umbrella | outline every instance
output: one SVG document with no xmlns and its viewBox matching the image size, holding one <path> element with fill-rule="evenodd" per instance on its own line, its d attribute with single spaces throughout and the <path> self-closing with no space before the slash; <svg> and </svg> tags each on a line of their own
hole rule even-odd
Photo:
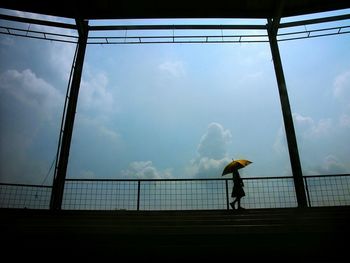
<svg viewBox="0 0 350 263">
<path fill-rule="evenodd" d="M 252 163 L 251 161 L 243 159 L 239 159 L 241 160 L 232 160 L 224 169 L 222 175 L 225 175 L 233 172 L 233 170 L 238 169 L 240 169 Z"/>
</svg>

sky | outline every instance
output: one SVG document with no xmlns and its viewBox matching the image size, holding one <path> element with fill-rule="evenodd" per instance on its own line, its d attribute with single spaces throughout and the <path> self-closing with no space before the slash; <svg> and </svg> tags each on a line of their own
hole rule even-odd
<svg viewBox="0 0 350 263">
<path fill-rule="evenodd" d="M 241 170 L 242 177 L 278 176 L 291 176 L 291 171 L 277 86 L 269 43 L 226 44 L 156 44 L 134 45 L 88 45 L 86 52 L 67 173 L 67 178 L 133 178 L 137 179 L 200 178 L 220 178 L 224 166 L 233 159 L 248 159 L 254 163 Z M 53 176 L 52 164 L 55 160 L 63 107 L 70 71 L 76 44 L 25 38 L 0 34 L 0 181 L 7 183 L 26 183 L 51 185 Z M 350 34 L 278 42 L 280 50 L 296 133 L 303 174 L 308 175 L 350 173 L 350 51 Z M 22 15 L 41 19 L 45 16 L 2 10 L 0 13 Z M 42 26 L 22 24 L 21 28 L 42 29 Z M 119 23 L 137 24 L 141 21 L 115 21 Z M 349 9 L 330 14 L 350 14 Z M 7 21 L 0 21 L 1 25 L 12 25 Z M 51 18 L 56 21 L 66 21 L 61 18 Z M 193 21 L 179 21 L 186 24 Z M 54 32 L 62 32 L 55 27 Z"/>
</svg>

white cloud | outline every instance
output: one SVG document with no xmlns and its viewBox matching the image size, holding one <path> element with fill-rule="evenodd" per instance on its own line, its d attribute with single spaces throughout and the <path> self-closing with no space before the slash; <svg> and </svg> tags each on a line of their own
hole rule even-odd
<svg viewBox="0 0 350 263">
<path fill-rule="evenodd" d="M 88 116 L 84 115 L 82 115 L 77 119 L 76 126 L 81 127 L 82 131 L 93 131 L 93 134 L 96 135 L 101 138 L 111 146 L 113 144 L 119 143 L 121 138 L 119 133 L 114 129 L 109 127 L 108 124 L 104 118 L 92 118 Z"/>
<path fill-rule="evenodd" d="M 123 178 L 146 179 L 165 179 L 170 178 L 172 177 L 171 170 L 169 169 L 162 170 L 158 170 L 153 164 L 152 161 L 137 161 L 130 163 L 128 169 L 121 172 L 121 174 Z"/>
<path fill-rule="evenodd" d="M 197 159 L 192 160 L 190 164 L 186 169 L 186 174 L 190 177 L 210 177 L 212 178 L 221 175 L 222 171 L 226 164 L 232 160 L 227 156 L 227 150 L 228 146 L 231 142 L 232 136 L 230 131 L 224 128 L 221 124 L 213 122 L 214 123 L 210 123 L 205 133 L 201 138 L 197 149 L 198 155 Z"/>
<path fill-rule="evenodd" d="M 347 98 L 350 90 L 350 70 L 348 70 L 338 75 L 335 79 L 333 83 L 333 93 L 336 98 L 341 98 L 345 95 L 347 95 Z"/>
<path fill-rule="evenodd" d="M 0 44 L 4 46 L 10 46 L 14 45 L 15 41 L 13 37 L 6 36 L 2 36 L 0 39 Z"/>
<path fill-rule="evenodd" d="M 48 66 L 51 66 L 57 75 L 64 81 L 68 81 L 68 79 L 73 60 L 74 53 L 76 45 L 72 43 L 67 43 L 52 41 L 47 47 L 47 49 L 42 50 L 42 55 L 45 60 L 49 62 Z M 24 17 L 32 19 L 45 20 L 56 22 L 67 22 L 71 24 L 76 23 L 71 19 L 69 19 L 58 17 L 33 13 L 17 11 L 13 10 L 5 10 L 8 14 L 20 17 Z M 72 29 L 68 29 L 56 27 L 51 27 L 42 25 L 32 24 L 27 24 L 25 29 L 42 32 L 50 33 L 55 34 L 59 34 L 77 36 L 77 31 Z M 5 45 L 12 45 L 14 42 L 13 38 L 2 38 L 1 42 Z M 54 36 L 46 35 L 47 39 L 51 37 L 55 39 L 64 40 L 73 40 L 72 38 L 68 38 L 59 36 Z M 38 33 L 32 33 L 28 32 L 28 36 L 38 36 Z"/>
<path fill-rule="evenodd" d="M 94 172 L 89 170 L 81 170 L 78 176 L 78 178 L 88 179 L 92 179 L 96 178 L 96 176 Z"/>
<path fill-rule="evenodd" d="M 220 176 L 222 172 L 224 167 L 231 161 L 231 159 L 227 157 L 223 157 L 222 159 L 213 159 L 205 157 L 203 157 L 192 161 L 190 165 L 188 166 L 186 170 L 186 174 L 190 177 L 212 178 L 214 178 Z"/>
<path fill-rule="evenodd" d="M 273 145 L 273 149 L 276 150 L 274 151 L 281 155 L 287 153 L 287 151 L 285 135 L 284 129 L 281 127 L 280 127 L 277 133 L 277 135 L 275 141 Z"/>
<path fill-rule="evenodd" d="M 346 114 L 344 114 L 340 116 L 339 123 L 340 127 L 350 128 L 350 116 Z"/>
<path fill-rule="evenodd" d="M 296 127 L 299 128 L 299 132 L 300 130 L 302 136 L 306 138 L 313 138 L 313 139 L 322 137 L 330 134 L 333 124 L 332 120 L 328 118 L 325 119 L 321 119 L 317 121 L 308 116 L 304 116 L 298 113 L 294 113 L 293 118 L 295 122 Z"/>
<path fill-rule="evenodd" d="M 120 138 L 120 135 L 116 131 L 109 128 L 105 126 L 100 126 L 99 125 L 98 130 L 101 135 L 102 136 L 109 139 L 109 140 L 113 142 L 117 142 Z"/>
<path fill-rule="evenodd" d="M 197 150 L 200 157 L 206 157 L 217 160 L 221 159 L 225 157 L 227 153 L 227 149 L 232 137 L 231 132 L 228 130 L 223 128 L 221 124 L 213 122 L 214 123 L 210 123 L 205 134 L 201 137 L 199 145 Z"/>
<path fill-rule="evenodd" d="M 8 70 L 0 73 L 0 98 L 1 110 L 5 111 L 0 115 L 2 126 L 0 130 L 1 143 L 0 162 L 2 165 L 0 174 L 2 179 L 4 178 L 12 182 L 19 180 L 28 183 L 41 183 L 42 177 L 46 174 L 52 158 L 56 152 L 56 141 L 58 129 L 57 119 L 61 116 L 62 107 L 64 98 L 60 92 L 54 87 L 29 69 L 21 71 L 13 70 Z M 39 151 L 33 154 L 33 148 L 41 147 Z"/>
<path fill-rule="evenodd" d="M 21 72 L 14 70 L 8 70 L 0 74 L 0 89 L 1 93 L 5 93 L 11 96 L 24 105 L 33 109 L 49 117 L 51 112 L 62 104 L 63 98 L 62 94 L 57 90 L 50 84 L 43 79 L 36 76 L 30 69 L 26 69 Z"/>
<path fill-rule="evenodd" d="M 89 69 L 82 80 L 81 85 L 79 97 L 79 103 L 83 110 L 94 110 L 92 111 L 97 112 L 109 113 L 115 110 L 115 105 L 113 97 L 111 93 L 108 89 L 108 78 L 106 74 L 102 72 L 97 73 L 93 75 Z"/>
<path fill-rule="evenodd" d="M 293 113 L 293 117 L 296 135 L 298 137 L 299 143 L 304 144 L 305 140 L 315 140 L 323 138 L 323 139 L 331 135 L 334 130 L 332 127 L 333 124 L 331 119 L 323 119 L 316 121 L 312 118 L 308 116 L 304 116 L 298 113 Z M 280 127 L 277 133 L 273 146 L 274 151 L 280 154 L 285 154 L 288 152 L 286 136 L 284 128 Z"/>
<path fill-rule="evenodd" d="M 169 75 L 173 77 L 180 77 L 185 75 L 185 68 L 182 62 L 180 61 L 166 61 L 159 65 L 159 69 Z"/>
<path fill-rule="evenodd" d="M 312 168 L 314 169 L 309 169 L 307 172 L 307 174 L 315 175 L 324 174 L 340 174 L 347 173 L 347 169 L 345 165 L 340 161 L 339 161 L 337 157 L 333 155 L 329 155 L 325 157 L 324 157 L 321 164 L 317 167 Z"/>
<path fill-rule="evenodd" d="M 48 52 L 48 56 L 47 58 L 52 67 L 55 71 L 59 73 L 58 75 L 62 78 L 61 79 L 68 83 L 70 73 L 73 61 L 75 48 L 75 45 L 71 44 L 64 44 L 56 42 L 53 42 L 50 46 Z"/>
</svg>

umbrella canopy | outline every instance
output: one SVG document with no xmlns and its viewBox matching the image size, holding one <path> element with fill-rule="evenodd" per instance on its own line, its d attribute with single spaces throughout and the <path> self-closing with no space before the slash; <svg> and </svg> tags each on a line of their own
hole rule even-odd
<svg viewBox="0 0 350 263">
<path fill-rule="evenodd" d="M 239 160 L 232 160 L 224 169 L 222 175 L 230 174 L 231 173 L 236 169 L 240 169 L 252 163 L 252 162 L 248 160 L 241 159 Z"/>
</svg>

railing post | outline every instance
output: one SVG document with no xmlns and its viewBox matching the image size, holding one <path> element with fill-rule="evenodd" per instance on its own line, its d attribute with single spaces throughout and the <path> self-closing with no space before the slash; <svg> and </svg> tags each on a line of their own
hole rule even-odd
<svg viewBox="0 0 350 263">
<path fill-rule="evenodd" d="M 311 202 L 309 192 L 307 181 L 307 179 L 308 178 L 304 177 L 305 188 L 307 196 L 308 204 L 309 207 L 311 207 Z"/>
<path fill-rule="evenodd" d="M 141 182 L 142 181 L 138 180 L 138 184 L 137 197 L 137 211 L 139 211 L 140 205 L 140 188 Z"/>
<path fill-rule="evenodd" d="M 227 210 L 229 210 L 229 199 L 228 184 L 228 179 L 225 180 L 226 192 L 226 202 Z"/>
</svg>

